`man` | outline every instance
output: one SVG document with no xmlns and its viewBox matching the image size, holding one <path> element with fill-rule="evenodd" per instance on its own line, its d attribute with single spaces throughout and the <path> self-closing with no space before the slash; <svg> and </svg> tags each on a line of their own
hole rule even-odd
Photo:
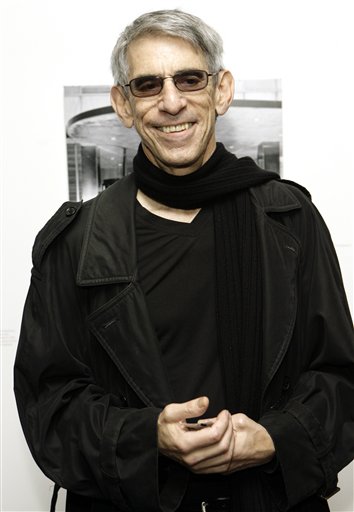
<svg viewBox="0 0 354 512">
<path fill-rule="evenodd" d="M 88 203 L 65 203 L 37 236 L 33 252 L 33 276 L 25 309 L 15 371 L 15 388 L 22 425 L 33 456 L 47 477 L 68 490 L 66 511 L 220 511 L 328 511 L 326 498 L 337 491 L 337 473 L 354 458 L 354 349 L 351 322 L 336 258 L 327 229 L 305 190 L 257 167 L 250 158 L 237 159 L 215 140 L 215 119 L 226 112 L 233 98 L 233 77 L 223 66 L 221 38 L 198 18 L 174 9 L 142 15 L 122 33 L 112 54 L 113 77 L 112 106 L 126 127 L 136 129 L 142 142 L 134 161 L 134 171 Z"/>
</svg>

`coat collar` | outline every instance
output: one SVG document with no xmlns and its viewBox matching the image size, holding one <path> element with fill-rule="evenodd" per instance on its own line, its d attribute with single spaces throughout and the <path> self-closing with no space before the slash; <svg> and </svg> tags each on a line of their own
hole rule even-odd
<svg viewBox="0 0 354 512">
<path fill-rule="evenodd" d="M 77 285 L 82 286 L 89 286 L 129 282 L 135 281 L 137 273 L 137 260 L 134 216 L 135 212 L 136 188 L 133 176 L 129 175 L 114 184 L 98 196 L 92 203 L 85 232 L 77 276 Z M 274 180 L 255 188 L 251 189 L 253 197 L 264 212 L 284 212 L 301 208 L 301 204 L 295 195 L 288 187 L 284 187 L 279 181 Z"/>
<path fill-rule="evenodd" d="M 298 186 L 296 183 L 283 180 L 272 180 L 259 187 L 251 188 L 251 193 L 256 203 L 265 213 L 272 212 L 286 212 L 301 208 L 301 203 L 295 194 L 288 185 L 292 185 L 300 188 L 304 191 L 306 190 L 302 187 Z M 283 186 L 285 182 L 287 185 Z"/>
<path fill-rule="evenodd" d="M 111 186 L 94 199 L 91 206 L 83 242 L 77 276 L 77 285 L 82 286 L 88 286 L 130 282 L 135 280 L 137 271 L 136 267 L 137 263 L 134 214 L 135 215 L 136 188 L 133 176 L 129 175 Z"/>
</svg>

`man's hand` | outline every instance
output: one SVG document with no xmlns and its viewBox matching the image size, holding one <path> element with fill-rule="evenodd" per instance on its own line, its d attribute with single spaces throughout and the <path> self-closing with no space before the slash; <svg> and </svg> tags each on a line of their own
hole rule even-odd
<svg viewBox="0 0 354 512">
<path fill-rule="evenodd" d="M 261 425 L 248 417 L 241 413 L 230 416 L 233 430 L 232 452 L 226 471 L 218 471 L 222 463 L 222 459 L 215 459 L 212 461 L 215 466 L 211 466 L 210 461 L 203 461 L 195 466 L 192 470 L 198 473 L 205 473 L 220 472 L 224 474 L 228 474 L 237 471 L 265 464 L 271 461 L 275 454 L 275 448 L 272 440 L 266 429 Z"/>
<path fill-rule="evenodd" d="M 177 461 L 186 466 L 193 472 L 220 472 L 227 471 L 231 460 L 231 456 L 234 448 L 234 437 L 231 416 L 228 411 L 221 411 L 216 418 L 213 418 L 211 425 L 200 430 L 189 430 L 184 421 L 189 418 L 196 418 L 204 414 L 208 407 L 210 401 L 205 397 L 201 397 L 182 404 L 170 404 L 165 407 L 158 419 L 158 443 L 159 451 L 168 457 Z M 198 471 L 201 466 L 202 471 Z"/>
<path fill-rule="evenodd" d="M 275 454 L 275 449 L 273 441 L 268 432 L 262 425 L 252 420 L 243 413 L 232 415 L 232 421 L 235 438 L 235 446 L 232 463 L 229 470 L 233 471 L 265 464 L 271 461 Z"/>
<path fill-rule="evenodd" d="M 186 466 L 192 471 L 199 474 L 214 473 L 228 474 L 235 471 L 267 463 L 273 458 L 275 451 L 273 442 L 266 429 L 243 414 L 230 415 L 228 411 L 222 411 L 212 421 L 210 426 L 198 431 L 190 431 L 185 424 L 185 419 L 202 416 L 207 409 L 209 403 L 205 396 L 182 404 L 168 404 L 160 415 L 158 422 L 158 446 L 161 453 L 177 461 Z"/>
</svg>

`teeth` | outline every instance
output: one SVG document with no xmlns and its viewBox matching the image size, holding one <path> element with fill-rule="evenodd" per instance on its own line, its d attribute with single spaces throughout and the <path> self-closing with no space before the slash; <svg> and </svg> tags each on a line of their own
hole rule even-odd
<svg viewBox="0 0 354 512">
<path fill-rule="evenodd" d="M 192 125 L 192 123 L 183 123 L 183 124 L 167 126 L 164 126 L 158 127 L 158 131 L 159 130 L 165 133 L 179 132 L 182 131 L 189 129 Z"/>
</svg>

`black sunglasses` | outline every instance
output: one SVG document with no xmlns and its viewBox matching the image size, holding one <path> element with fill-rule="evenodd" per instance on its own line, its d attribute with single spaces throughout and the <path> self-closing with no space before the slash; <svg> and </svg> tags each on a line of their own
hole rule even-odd
<svg viewBox="0 0 354 512">
<path fill-rule="evenodd" d="M 167 78 L 172 78 L 173 82 L 177 89 L 183 92 L 189 92 L 203 90 L 208 84 L 208 80 L 210 76 L 215 76 L 219 72 L 209 73 L 203 70 L 189 70 L 187 71 L 179 72 L 172 76 L 161 77 L 159 76 L 144 76 L 132 79 L 129 83 L 124 85 L 124 87 L 129 87 L 133 95 L 137 97 L 147 97 L 156 95 L 160 93 Z"/>
</svg>

